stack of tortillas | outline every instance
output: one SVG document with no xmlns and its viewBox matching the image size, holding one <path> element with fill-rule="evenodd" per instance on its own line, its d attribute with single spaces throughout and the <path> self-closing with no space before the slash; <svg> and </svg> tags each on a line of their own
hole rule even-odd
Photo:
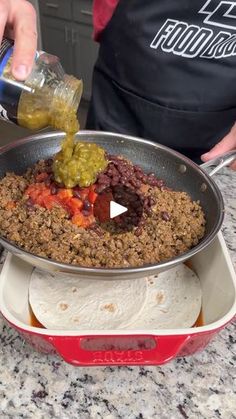
<svg viewBox="0 0 236 419">
<path fill-rule="evenodd" d="M 128 329 L 132 330 L 151 329 L 164 329 L 185 328 L 193 326 L 201 310 L 201 288 L 199 279 L 193 271 L 183 264 L 157 275 L 139 279 L 123 280 L 79 279 L 75 276 L 64 274 L 51 274 L 37 269 L 33 270 L 29 290 L 29 302 L 36 317 L 43 326 L 49 329 L 66 330 L 107 330 Z"/>
</svg>

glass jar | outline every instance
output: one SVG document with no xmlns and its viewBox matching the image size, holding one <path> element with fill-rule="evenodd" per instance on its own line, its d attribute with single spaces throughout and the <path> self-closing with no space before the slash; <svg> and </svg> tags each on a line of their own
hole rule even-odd
<svg viewBox="0 0 236 419">
<path fill-rule="evenodd" d="M 35 62 L 32 70 L 30 74 L 24 82 L 20 82 L 15 80 L 10 71 L 13 49 L 13 42 L 4 38 L 0 48 L 0 118 L 7 121 L 11 121 L 18 125 L 34 130 L 38 130 L 50 126 L 68 132 L 76 132 L 79 128 L 77 113 L 83 89 L 83 82 L 73 76 L 65 74 L 58 57 L 40 51 L 36 53 Z"/>
</svg>

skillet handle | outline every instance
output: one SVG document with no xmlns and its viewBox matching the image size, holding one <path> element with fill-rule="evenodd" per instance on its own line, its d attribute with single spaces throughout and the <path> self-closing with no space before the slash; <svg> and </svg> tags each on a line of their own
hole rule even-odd
<svg viewBox="0 0 236 419">
<path fill-rule="evenodd" d="M 230 165 L 232 163 L 233 163 L 236 158 L 236 150 L 228 152 L 227 152 L 211 160 L 200 165 L 200 168 L 204 170 L 212 166 L 217 166 L 207 174 L 210 176 L 212 176 L 218 172 L 223 168 Z"/>
</svg>

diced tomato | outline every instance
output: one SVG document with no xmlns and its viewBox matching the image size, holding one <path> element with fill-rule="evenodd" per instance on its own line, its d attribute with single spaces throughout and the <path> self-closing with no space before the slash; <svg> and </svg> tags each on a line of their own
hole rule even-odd
<svg viewBox="0 0 236 419">
<path fill-rule="evenodd" d="M 85 218 L 83 214 L 82 213 L 79 213 L 75 214 L 72 218 L 72 222 L 78 226 L 83 226 L 84 220 Z"/>
<path fill-rule="evenodd" d="M 34 183 L 36 184 L 29 185 L 27 189 L 25 190 L 25 194 L 30 196 L 33 193 L 38 194 L 45 190 L 49 190 L 50 192 L 50 189 L 43 183 Z"/>
<path fill-rule="evenodd" d="M 76 224 L 77 226 L 85 228 L 90 226 L 94 221 L 94 217 L 92 216 L 85 216 L 81 213 L 76 213 L 72 218 L 72 223 Z"/>
<path fill-rule="evenodd" d="M 51 210 L 57 203 L 57 205 L 61 203 L 59 202 L 58 198 L 54 195 L 51 195 L 49 196 L 48 196 L 43 199 L 43 203 L 45 207 L 49 210 Z"/>
<path fill-rule="evenodd" d="M 91 204 L 94 204 L 96 200 L 98 195 L 94 190 L 90 190 L 89 194 L 88 195 L 88 199 Z"/>
<path fill-rule="evenodd" d="M 37 178 L 37 182 L 29 186 L 25 191 L 25 195 L 32 199 L 33 203 L 41 206 L 49 210 L 51 210 L 55 205 L 59 205 L 63 207 L 70 215 L 72 222 L 78 226 L 85 228 L 91 225 L 95 220 L 93 213 L 93 205 L 91 205 L 91 211 L 89 211 L 88 215 L 84 215 L 81 211 L 84 205 L 84 201 L 89 201 L 90 204 L 94 204 L 98 195 L 96 194 L 94 186 L 86 188 L 76 188 L 79 192 L 81 199 L 80 199 L 73 195 L 73 190 L 70 188 L 66 188 L 60 189 L 57 193 L 52 195 L 51 190 L 49 186 L 45 185 L 44 180 L 43 172 Z"/>
<path fill-rule="evenodd" d="M 26 189 L 25 194 L 31 198 L 34 204 L 40 205 L 45 207 L 45 203 L 51 194 L 50 188 L 48 187 L 43 183 L 36 183 L 32 185 L 31 185 Z"/>
<path fill-rule="evenodd" d="M 46 189 L 42 191 L 41 192 L 38 197 L 38 199 L 42 199 L 43 200 L 47 198 L 51 195 L 51 193 L 50 189 Z"/>
<path fill-rule="evenodd" d="M 76 198 L 70 198 L 66 203 L 66 204 L 70 209 L 73 214 L 75 214 L 79 212 L 82 208 L 83 207 L 83 203 L 80 199 Z"/>
<path fill-rule="evenodd" d="M 58 193 L 57 194 L 58 198 L 62 200 L 66 200 L 65 199 L 73 197 L 73 193 L 72 189 L 60 189 Z"/>
<path fill-rule="evenodd" d="M 35 178 L 37 182 L 41 182 L 45 181 L 48 177 L 48 174 L 45 172 L 44 172 L 37 174 L 35 177 Z"/>
</svg>

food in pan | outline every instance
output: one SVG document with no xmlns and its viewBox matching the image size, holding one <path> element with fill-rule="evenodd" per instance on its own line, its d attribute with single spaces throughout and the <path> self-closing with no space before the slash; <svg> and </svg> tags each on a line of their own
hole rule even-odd
<svg viewBox="0 0 236 419">
<path fill-rule="evenodd" d="M 157 275 L 144 278 L 120 281 L 114 280 L 93 279 L 85 281 L 68 274 L 50 274 L 35 268 L 32 274 L 29 289 L 29 301 L 33 312 L 39 322 L 46 328 L 53 330 L 107 330 L 123 329 L 142 330 L 185 328 L 193 326 L 199 315 L 201 308 L 201 289 L 200 282 L 196 274 L 183 263 L 173 268 Z"/>
<path fill-rule="evenodd" d="M 98 174 L 106 169 L 108 162 L 105 156 L 105 150 L 97 145 L 84 142 L 76 142 L 75 144 L 73 136 L 68 136 L 62 145 L 61 151 L 55 156 L 53 164 L 53 169 L 55 180 L 59 183 L 63 183 L 67 188 L 71 188 L 75 186 L 86 187 L 96 182 Z"/>
<path fill-rule="evenodd" d="M 72 187 L 56 182 L 53 170 L 54 160 L 41 161 L 21 176 L 9 172 L 0 182 L 0 235 L 30 253 L 60 262 L 89 267 L 115 268 L 120 267 L 135 267 L 167 260 L 177 256 L 197 245 L 205 231 L 205 220 L 204 213 L 199 202 L 194 202 L 186 192 L 172 190 L 152 173 L 147 174 L 139 167 L 122 157 L 103 154 L 106 161 L 105 167 L 100 164 L 95 182 L 86 187 L 77 185 Z M 127 213 L 110 221 L 102 219 L 105 203 L 109 194 L 117 198 L 122 197 L 123 201 L 119 203 L 129 208 Z"/>
</svg>

